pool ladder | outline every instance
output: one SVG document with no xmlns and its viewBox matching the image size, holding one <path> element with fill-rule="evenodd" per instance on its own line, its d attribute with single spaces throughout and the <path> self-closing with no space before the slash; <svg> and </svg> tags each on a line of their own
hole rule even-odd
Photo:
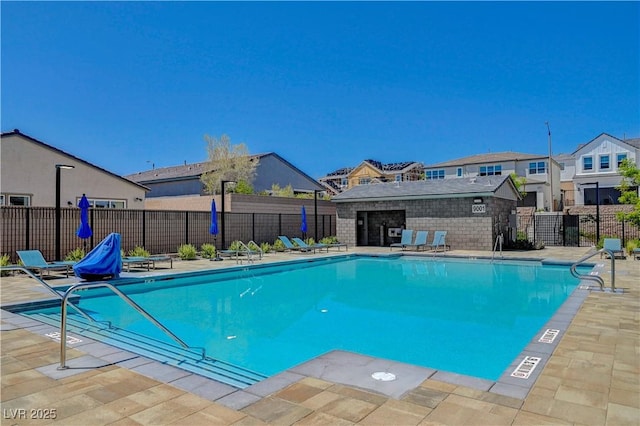
<svg viewBox="0 0 640 426">
<path fill-rule="evenodd" d="M 98 322 L 80 308 L 69 301 L 69 297 L 77 290 L 104 287 L 108 288 L 151 322 L 173 340 L 186 349 L 198 349 L 203 359 L 207 358 L 205 348 L 189 346 L 150 314 L 130 298 L 119 290 L 114 286 L 106 282 L 90 283 L 79 283 L 70 287 L 62 294 L 54 289 L 30 270 L 21 266 L 7 266 L 5 267 L 0 267 L 0 271 L 21 271 L 33 278 L 61 301 L 61 308 L 60 335 L 61 339 L 60 362 L 59 370 L 67 369 L 66 362 L 66 335 L 67 307 L 70 306 L 85 318 L 91 322 Z M 109 328 L 114 328 L 108 320 L 106 323 Z"/>
<path fill-rule="evenodd" d="M 492 260 L 494 259 L 496 251 L 499 247 L 500 255 L 500 257 L 503 258 L 502 250 L 504 239 L 502 232 L 501 234 L 497 235 L 494 245 L 492 255 Z"/>
<path fill-rule="evenodd" d="M 591 253 L 588 253 L 577 261 L 570 267 L 570 271 L 573 276 L 577 278 L 582 280 L 593 281 L 599 284 L 600 290 L 604 290 L 604 281 L 601 276 L 595 275 L 591 275 L 581 274 L 577 272 L 577 267 L 584 262 L 594 256 L 598 254 L 607 253 L 611 260 L 611 291 L 614 292 L 616 291 L 615 286 L 615 254 L 609 249 L 604 248 Z"/>
<path fill-rule="evenodd" d="M 59 370 L 67 369 L 66 362 L 66 334 L 67 312 L 68 299 L 75 291 L 87 289 L 104 287 L 110 290 L 147 319 L 173 340 L 185 349 L 196 349 L 200 351 L 202 359 L 206 358 L 205 348 L 199 347 L 194 347 L 190 346 L 172 332 L 134 301 L 110 283 L 104 282 L 96 283 L 79 283 L 72 286 L 67 289 L 62 297 L 61 308 L 60 336 L 61 340 L 60 355 L 60 361 Z M 86 316 L 92 321 L 94 321 L 90 316 Z M 70 305 L 75 307 L 73 304 Z"/>
</svg>

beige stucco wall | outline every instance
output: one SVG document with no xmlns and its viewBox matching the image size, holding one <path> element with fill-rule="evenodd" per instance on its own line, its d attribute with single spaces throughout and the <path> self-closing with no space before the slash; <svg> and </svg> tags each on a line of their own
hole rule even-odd
<svg viewBox="0 0 640 426">
<path fill-rule="evenodd" d="M 1 171 L 0 176 L 0 191 L 5 195 L 10 194 L 31 195 L 31 206 L 54 207 L 56 195 L 56 164 L 73 165 L 73 169 L 61 169 L 60 205 L 66 207 L 69 201 L 75 206 L 84 192 L 88 198 L 126 200 L 126 208 L 134 209 L 143 207 L 143 203 L 135 198 L 144 199 L 146 193 L 143 188 L 73 157 L 34 142 L 20 135 L 10 135 L 2 138 L 0 144 Z"/>
<path fill-rule="evenodd" d="M 227 194 L 225 200 L 225 211 L 236 213 L 270 213 L 299 214 L 303 204 L 308 215 L 314 213 L 314 199 L 306 199 L 238 194 Z M 156 197 L 145 200 L 144 208 L 148 210 L 178 210 L 201 211 L 210 211 L 212 196 L 195 196 L 167 197 Z M 336 205 L 329 201 L 318 200 L 318 213 L 324 215 L 336 215 Z M 221 196 L 216 194 L 216 208 L 221 211 Z"/>
</svg>

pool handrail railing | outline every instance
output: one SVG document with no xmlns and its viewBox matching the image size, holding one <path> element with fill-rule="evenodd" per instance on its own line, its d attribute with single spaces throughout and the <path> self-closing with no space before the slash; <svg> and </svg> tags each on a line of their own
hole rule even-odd
<svg viewBox="0 0 640 426">
<path fill-rule="evenodd" d="M 604 290 L 604 281 L 601 276 L 595 275 L 587 275 L 578 273 L 576 269 L 580 264 L 594 256 L 600 253 L 608 253 L 611 260 L 611 288 L 612 292 L 615 292 L 615 258 L 614 254 L 612 250 L 606 248 L 602 248 L 602 249 L 587 253 L 587 254 L 571 265 L 570 270 L 571 274 L 575 277 L 583 280 L 594 281 L 598 283 L 601 290 Z"/>
<path fill-rule="evenodd" d="M 201 353 L 202 359 L 206 358 L 205 348 L 190 346 L 172 332 L 138 304 L 121 291 L 111 284 L 106 282 L 98 282 L 96 283 L 79 283 L 72 286 L 67 289 L 62 297 L 61 308 L 60 333 L 61 344 L 60 355 L 60 364 L 57 370 L 63 370 L 68 368 L 66 365 L 66 337 L 67 305 L 68 299 L 76 290 L 104 287 L 108 288 L 162 331 L 181 346 L 186 349 L 199 349 Z"/>
<path fill-rule="evenodd" d="M 63 299 L 63 295 L 45 282 L 42 278 L 38 277 L 33 271 L 23 266 L 17 265 L 12 265 L 10 266 L 6 266 L 0 267 L 0 271 L 20 271 L 25 273 L 34 279 L 59 299 L 61 300 Z M 79 307 L 71 303 L 70 305 L 79 313 L 85 318 L 92 322 L 96 322 L 92 317 Z"/>
</svg>

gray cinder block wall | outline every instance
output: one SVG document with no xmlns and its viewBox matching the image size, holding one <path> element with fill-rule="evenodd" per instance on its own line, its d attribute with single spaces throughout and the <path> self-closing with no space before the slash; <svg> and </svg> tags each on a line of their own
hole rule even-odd
<svg viewBox="0 0 640 426">
<path fill-rule="evenodd" d="M 431 243 L 434 231 L 439 230 L 447 231 L 447 242 L 453 249 L 492 250 L 495 239 L 501 228 L 505 229 L 511 212 L 516 210 L 516 201 L 493 197 L 483 197 L 482 203 L 474 203 L 475 197 L 438 198 L 409 200 L 371 201 L 337 203 L 337 235 L 339 240 L 350 245 L 356 245 L 357 239 L 357 231 L 356 220 L 358 211 L 384 211 L 405 210 L 406 228 L 416 230 L 426 230 L 430 232 L 428 242 Z M 473 204 L 483 204 L 485 208 L 485 213 L 472 213 Z"/>
</svg>

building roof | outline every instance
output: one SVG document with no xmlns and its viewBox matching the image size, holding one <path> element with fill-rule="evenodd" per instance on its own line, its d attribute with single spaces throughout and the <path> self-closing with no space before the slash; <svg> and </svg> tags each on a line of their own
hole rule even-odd
<svg viewBox="0 0 640 426">
<path fill-rule="evenodd" d="M 12 136 L 20 136 L 34 143 L 42 146 L 74 160 L 101 171 L 118 179 L 139 187 L 147 191 L 151 189 L 131 179 L 116 174 L 73 155 L 34 138 L 23 133 L 19 129 L 15 129 L 10 132 L 4 132 L 0 134 L 1 138 Z"/>
<path fill-rule="evenodd" d="M 535 159 L 548 158 L 548 155 L 543 155 L 531 154 L 508 151 L 506 152 L 479 154 L 460 158 L 448 161 L 425 166 L 426 169 L 440 168 L 445 167 L 459 166 L 473 164 L 495 163 L 509 161 L 526 161 Z"/>
<path fill-rule="evenodd" d="M 199 179 L 202 174 L 206 172 L 209 162 L 201 162 L 158 168 L 139 172 L 125 176 L 130 180 L 143 183 L 157 183 L 170 181 L 174 181 L 195 179 Z M 315 180 L 295 166 L 274 152 L 269 152 L 260 154 L 250 155 L 251 160 L 255 159 L 260 160 L 268 156 L 276 158 L 284 164 L 285 164 L 310 182 L 316 185 L 319 189 L 324 187 Z"/>
<path fill-rule="evenodd" d="M 600 138 L 604 136 L 622 143 L 624 143 L 636 149 L 640 149 L 640 138 L 620 139 L 607 133 L 602 133 L 590 141 L 586 143 L 578 145 L 577 149 L 570 155 L 575 155 L 576 153 L 586 146 L 590 144 Z"/>
<path fill-rule="evenodd" d="M 345 176 L 364 163 L 366 163 L 383 173 L 402 172 L 406 172 L 417 165 L 422 167 L 421 163 L 414 161 L 403 162 L 387 163 L 383 163 L 377 160 L 370 159 L 366 159 L 357 166 L 355 167 L 344 167 L 327 174 L 323 179 L 330 177 L 334 177 Z"/>
<path fill-rule="evenodd" d="M 356 186 L 333 197 L 331 201 L 340 202 L 347 202 L 402 199 L 449 198 L 455 198 L 494 194 L 502 186 L 506 184 L 511 186 L 517 194 L 515 187 L 509 176 L 483 176 L 481 177 L 452 179 L 409 181 L 363 185 Z"/>
</svg>

